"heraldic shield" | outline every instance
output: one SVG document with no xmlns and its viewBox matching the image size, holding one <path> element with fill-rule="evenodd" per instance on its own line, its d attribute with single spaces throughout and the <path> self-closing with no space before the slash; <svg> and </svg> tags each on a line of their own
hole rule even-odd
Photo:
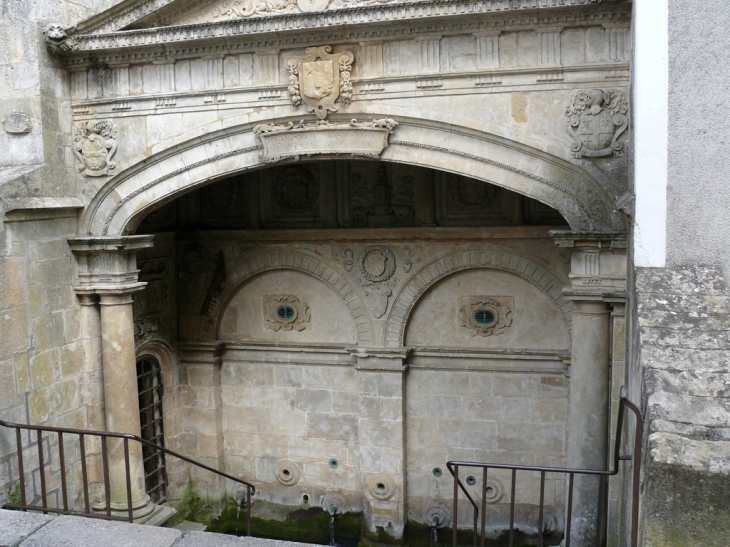
<svg viewBox="0 0 730 547">
<path fill-rule="evenodd" d="M 569 121 L 567 125 L 568 132 L 575 142 L 572 146 L 573 156 L 577 158 L 586 157 L 599 157 L 611 155 L 619 155 L 623 149 L 623 143 L 617 140 L 626 130 L 628 126 L 628 119 L 626 115 L 628 108 L 625 96 L 620 92 L 613 90 L 592 89 L 575 91 L 566 110 Z"/>
<path fill-rule="evenodd" d="M 324 119 L 329 111 L 338 111 L 338 106 L 334 103 L 339 102 L 345 105 L 349 105 L 352 99 L 351 68 L 354 57 L 352 53 L 348 51 L 340 52 L 333 54 L 331 46 L 307 48 L 305 57 L 287 57 L 286 64 L 290 75 L 289 80 L 289 92 L 291 101 L 294 106 L 298 106 L 304 101 L 308 106 L 310 111 L 314 111 L 319 119 Z"/>
</svg>

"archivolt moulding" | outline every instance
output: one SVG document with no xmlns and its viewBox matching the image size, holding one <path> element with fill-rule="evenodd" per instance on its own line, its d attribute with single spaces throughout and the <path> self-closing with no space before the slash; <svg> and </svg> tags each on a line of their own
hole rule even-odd
<svg viewBox="0 0 730 547">
<path fill-rule="evenodd" d="M 396 296 L 387 320 L 386 331 L 386 347 L 401 347 L 404 343 L 405 328 L 412 309 L 423 293 L 438 281 L 451 274 L 463 270 L 478 268 L 487 268 L 507 271 L 518 275 L 540 288 L 560 310 L 564 320 L 570 329 L 572 305 L 563 297 L 563 287 L 569 285 L 568 280 L 562 281 L 546 267 L 538 262 L 520 255 L 500 249 L 466 249 L 447 254 L 430 262 L 408 280 Z"/>
<path fill-rule="evenodd" d="M 363 302 L 338 266 L 313 253 L 304 250 L 268 249 L 247 255 L 226 267 L 226 278 L 214 291 L 208 307 L 204 312 L 204 319 L 201 333 L 205 339 L 210 339 L 217 334 L 224 310 L 242 284 L 253 276 L 265 271 L 280 269 L 296 270 L 310 275 L 322 281 L 338 294 L 349 310 L 355 324 L 359 345 L 372 345 L 373 339 L 370 322 Z"/>
</svg>

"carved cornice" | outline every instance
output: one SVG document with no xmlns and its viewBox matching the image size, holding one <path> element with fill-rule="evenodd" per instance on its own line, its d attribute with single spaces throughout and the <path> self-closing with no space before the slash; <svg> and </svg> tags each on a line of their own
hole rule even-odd
<svg viewBox="0 0 730 547">
<path fill-rule="evenodd" d="M 598 3 L 591 0 L 585 0 L 582 5 L 558 6 L 558 0 L 545 1 L 529 0 L 528 6 L 522 7 L 523 2 L 495 0 L 430 0 L 425 2 L 367 5 L 322 12 L 258 16 L 242 19 L 124 31 L 117 31 L 122 26 L 112 26 L 112 32 L 89 34 L 69 31 L 78 47 L 72 51 L 58 51 L 66 59 L 87 58 L 91 51 L 97 59 L 102 50 L 114 50 L 120 59 L 139 62 L 140 56 L 147 62 L 156 57 L 190 57 L 215 53 L 239 53 L 246 50 L 305 44 L 311 45 L 313 32 L 319 34 L 324 42 L 360 41 L 370 39 L 393 39 L 426 34 L 470 33 L 493 30 L 524 30 L 545 25 L 562 25 L 573 26 L 609 24 L 630 19 L 630 6 L 602 6 L 587 10 L 588 4 Z"/>
</svg>

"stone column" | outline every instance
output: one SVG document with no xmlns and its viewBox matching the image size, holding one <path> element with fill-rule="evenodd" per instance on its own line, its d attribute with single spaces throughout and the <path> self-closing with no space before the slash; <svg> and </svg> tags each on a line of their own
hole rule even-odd
<svg viewBox="0 0 730 547">
<path fill-rule="evenodd" d="M 564 289 L 565 296 L 573 302 L 567 458 L 567 468 L 607 470 L 608 457 L 611 345 L 611 303 L 625 301 L 626 251 L 626 239 L 624 233 L 570 232 L 552 232 L 557 246 L 571 249 L 571 287 Z M 606 516 L 606 490 L 601 487 L 601 478 L 576 475 L 574 484 L 571 526 L 571 545 L 578 547 L 592 547 L 605 528 Z M 599 512 L 603 521 L 602 529 L 597 528 Z"/>
<path fill-rule="evenodd" d="M 107 431 L 140 435 L 132 298 L 132 293 L 142 289 L 146 283 L 137 281 L 136 250 L 152 246 L 152 236 L 69 238 L 69 243 L 76 258 L 75 281 L 75 290 L 84 300 L 89 300 L 88 295 L 98 295 L 100 308 L 101 341 L 105 418 Z M 149 520 L 156 509 L 145 492 L 144 475 L 141 444 L 134 442 L 129 442 L 130 460 L 131 496 L 135 520 L 141 522 Z M 107 443 L 109 454 L 110 488 L 110 504 L 114 513 L 126 516 L 127 508 L 126 472 L 123 445 L 121 441 L 109 439 Z M 106 504 L 102 501 L 94 509 L 102 511 Z"/>
<path fill-rule="evenodd" d="M 383 542 L 378 536 L 382 531 L 395 540 L 402 538 L 406 519 L 405 442 L 405 422 L 404 418 L 405 392 L 404 376 L 407 366 L 403 364 L 411 348 L 380 349 L 355 347 L 350 352 L 357 357 L 358 396 L 360 405 L 359 432 L 361 471 L 366 503 L 364 509 L 367 526 L 374 541 Z"/>
</svg>

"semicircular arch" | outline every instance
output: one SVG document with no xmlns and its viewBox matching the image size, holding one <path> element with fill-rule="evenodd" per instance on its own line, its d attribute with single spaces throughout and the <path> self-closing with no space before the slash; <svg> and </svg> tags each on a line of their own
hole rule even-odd
<svg viewBox="0 0 730 547">
<path fill-rule="evenodd" d="M 406 282 L 395 297 L 387 319 L 385 338 L 387 347 L 401 347 L 404 343 L 406 326 L 411 313 L 421 296 L 438 281 L 454 273 L 465 270 L 478 268 L 495 269 L 513 273 L 532 283 L 545 293 L 559 309 L 570 332 L 572 305 L 563 295 L 563 289 L 569 281 L 553 271 L 540 262 L 509 250 L 495 248 L 493 249 L 464 249 L 443 255 L 426 264 Z"/>
<path fill-rule="evenodd" d="M 344 272 L 336 265 L 316 254 L 305 250 L 277 249 L 261 249 L 247 255 L 227 266 L 225 279 L 216 289 L 214 295 L 204 313 L 202 334 L 205 339 L 214 339 L 219 337 L 220 327 L 225 309 L 243 284 L 253 277 L 263 272 L 275 270 L 295 270 L 315 277 L 332 289 L 341 299 L 347 307 L 355 325 L 359 345 L 371 345 L 373 340 L 371 323 L 364 304 L 348 280 Z"/>
<path fill-rule="evenodd" d="M 624 230 L 624 219 L 615 211 L 613 195 L 600 182 L 579 166 L 556 156 L 510 139 L 468 127 L 433 120 L 397 117 L 398 124 L 379 159 L 385 161 L 417 165 L 458 174 L 500 186 L 540 201 L 558 210 L 574 230 Z M 105 183 L 82 214 L 80 232 L 87 235 L 110 236 L 132 233 L 147 214 L 183 194 L 210 183 L 247 171 L 272 166 L 259 157 L 264 147 L 253 131 L 255 125 L 247 123 L 238 126 L 209 133 L 163 150 L 129 167 Z M 319 158 L 358 158 L 355 154 L 315 156 Z M 274 120 L 280 124 L 291 120 L 287 118 Z"/>
</svg>

